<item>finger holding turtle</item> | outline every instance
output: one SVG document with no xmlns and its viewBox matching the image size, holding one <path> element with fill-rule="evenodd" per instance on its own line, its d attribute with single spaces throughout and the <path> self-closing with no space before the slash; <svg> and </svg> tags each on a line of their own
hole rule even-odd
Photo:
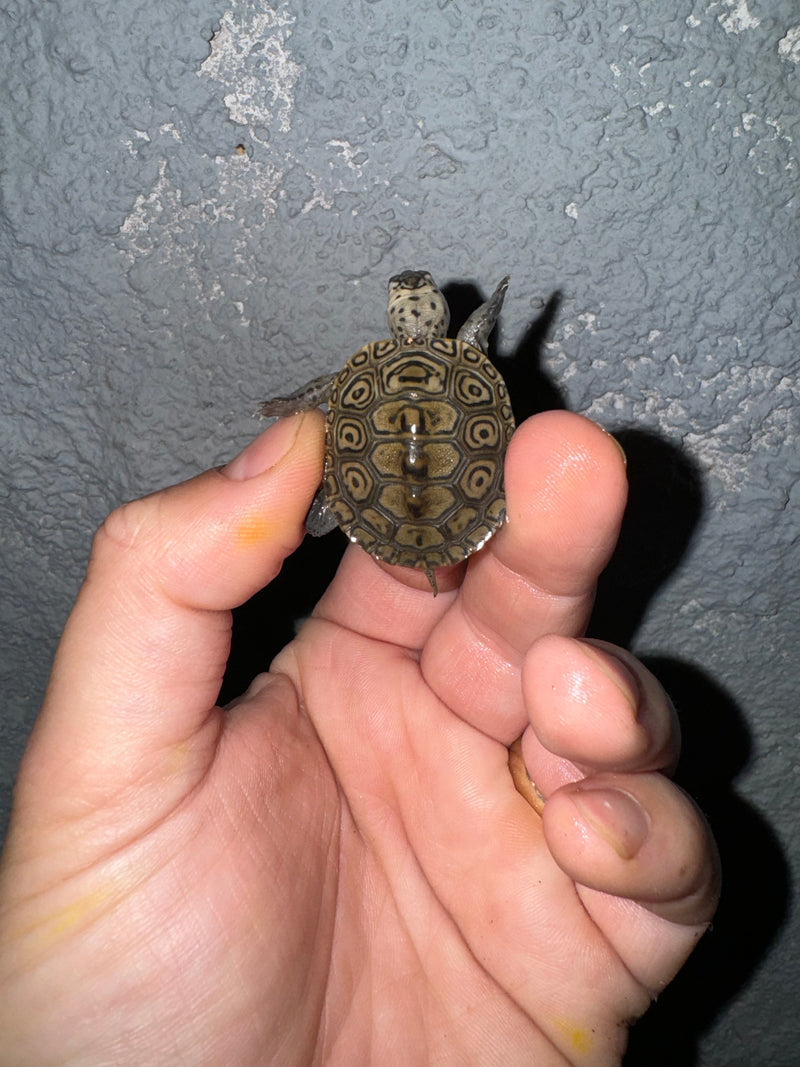
<svg viewBox="0 0 800 1067">
<path fill-rule="evenodd" d="M 422 672 L 438 696 L 476 727 L 509 745 L 522 731 L 528 720 L 518 679 L 528 648 L 544 634 L 582 636 L 592 610 L 596 583 L 616 544 L 627 495 L 624 459 L 612 437 L 591 421 L 567 412 L 554 411 L 535 416 L 518 427 L 505 458 L 505 479 L 508 521 L 482 552 L 471 558 L 459 592 L 430 634 L 422 655 Z"/>
</svg>

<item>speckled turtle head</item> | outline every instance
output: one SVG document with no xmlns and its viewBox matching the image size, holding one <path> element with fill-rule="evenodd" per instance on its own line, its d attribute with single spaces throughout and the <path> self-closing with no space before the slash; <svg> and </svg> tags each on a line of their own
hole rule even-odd
<svg viewBox="0 0 800 1067">
<path fill-rule="evenodd" d="M 402 343 L 423 343 L 433 338 L 446 336 L 450 318 L 447 302 L 428 271 L 406 270 L 390 278 L 388 285 L 389 296 L 387 313 L 392 336 Z"/>
</svg>

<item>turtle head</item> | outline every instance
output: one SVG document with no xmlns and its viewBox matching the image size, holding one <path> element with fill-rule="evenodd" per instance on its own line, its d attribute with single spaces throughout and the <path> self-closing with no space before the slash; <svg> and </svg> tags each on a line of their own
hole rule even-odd
<svg viewBox="0 0 800 1067">
<path fill-rule="evenodd" d="M 446 300 L 429 273 L 425 271 L 406 270 L 389 279 L 388 318 L 393 337 L 402 342 L 423 342 L 435 337 L 445 337 L 449 324 L 449 310 Z"/>
</svg>

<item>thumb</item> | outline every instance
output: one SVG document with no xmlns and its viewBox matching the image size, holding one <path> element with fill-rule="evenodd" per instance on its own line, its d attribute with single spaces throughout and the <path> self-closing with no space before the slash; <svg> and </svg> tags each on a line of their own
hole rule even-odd
<svg viewBox="0 0 800 1067">
<path fill-rule="evenodd" d="M 111 514 L 97 534 L 85 580 L 59 646 L 48 691 L 21 768 L 16 797 L 18 809 L 31 799 L 38 813 L 62 817 L 99 806 L 125 794 L 145 773 L 152 782 L 180 776 L 175 753 L 197 754 L 196 738 L 205 726 L 208 737 L 218 734 L 219 719 L 210 714 L 220 687 L 230 647 L 231 610 L 274 578 L 286 557 L 302 540 L 304 516 L 321 477 L 323 420 L 318 412 L 311 412 L 276 422 L 225 469 L 209 471 L 187 482 L 126 505 Z"/>
</svg>

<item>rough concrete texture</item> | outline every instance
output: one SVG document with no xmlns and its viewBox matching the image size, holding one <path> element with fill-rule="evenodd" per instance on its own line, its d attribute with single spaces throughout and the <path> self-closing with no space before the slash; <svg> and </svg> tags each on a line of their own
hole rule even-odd
<svg viewBox="0 0 800 1067">
<path fill-rule="evenodd" d="M 2 457 L 3 774 L 9 783 L 43 690 L 54 645 L 81 576 L 93 530 L 112 506 L 230 457 L 259 429 L 250 417 L 259 399 L 341 364 L 358 345 L 383 331 L 385 279 L 408 264 L 428 267 L 464 308 L 508 270 L 513 278 L 496 345 L 512 379 L 537 389 L 516 399 L 521 412 L 560 403 L 622 433 L 631 460 L 632 512 L 598 602 L 594 630 L 648 657 L 680 706 L 686 740 L 682 779 L 707 809 L 721 841 L 728 882 L 718 922 L 689 968 L 635 1033 L 629 1063 L 784 1067 L 797 1062 L 800 927 L 790 916 L 791 870 L 798 878 L 797 758 L 798 515 L 797 164 L 800 16 L 793 0 L 698 0 L 692 4 L 597 0 L 436 1 L 322 0 L 135 0 L 113 5 L 84 0 L 6 0 L 0 13 L 1 149 Z"/>
</svg>

